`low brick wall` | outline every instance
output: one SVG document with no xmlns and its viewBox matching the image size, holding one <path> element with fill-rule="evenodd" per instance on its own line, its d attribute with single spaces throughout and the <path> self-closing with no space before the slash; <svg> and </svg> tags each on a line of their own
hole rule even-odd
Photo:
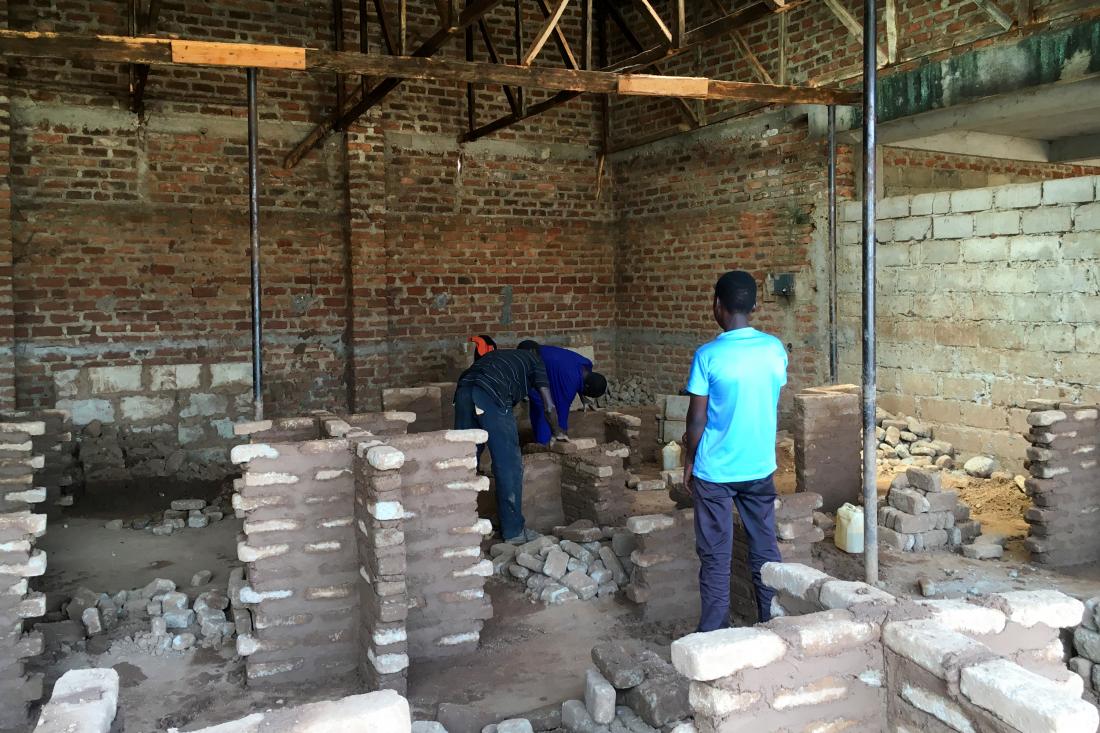
<svg viewBox="0 0 1100 733">
<path fill-rule="evenodd" d="M 42 616 L 46 611 L 45 595 L 29 592 L 27 579 L 43 575 L 46 567 L 46 554 L 35 548 L 36 538 L 46 533 L 47 515 L 32 513 L 32 505 L 46 501 L 47 490 L 35 486 L 35 473 L 44 467 L 44 457 L 34 452 L 34 439 L 45 435 L 46 428 L 43 420 L 0 422 L 0 574 L 0 581 L 5 589 L 0 596 L 0 615 L 5 631 L 0 644 L 0 729 L 20 729 L 26 726 L 29 704 L 42 696 L 42 675 L 28 675 L 24 665 L 26 658 L 42 654 L 44 641 L 41 632 L 24 633 L 24 619 Z"/>
<path fill-rule="evenodd" d="M 1100 561 L 1100 534 L 1097 530 L 1096 517 L 1100 507 L 1100 412 L 1096 406 L 1037 400 L 1030 403 L 1031 411 L 1026 419 L 1031 429 L 1024 435 L 1030 445 L 1027 450 L 1027 467 L 1031 475 L 1024 486 L 1035 505 L 1024 514 L 1030 528 L 1026 544 L 1035 562 L 1058 566 L 1066 566 Z"/>
<path fill-rule="evenodd" d="M 806 389 L 794 396 L 794 429 L 795 461 L 797 489 L 801 492 L 812 492 L 822 495 L 823 511 L 833 513 L 844 503 L 859 501 L 862 477 L 861 447 L 862 421 L 860 390 L 856 385 L 838 385 Z"/>
<path fill-rule="evenodd" d="M 58 399 L 55 407 L 69 412 L 81 445 L 80 454 L 86 480 L 90 487 L 137 478 L 156 477 L 211 480 L 223 478 L 232 472 L 227 449 L 240 442 L 234 431 L 234 425 L 253 417 L 251 363 L 245 362 L 202 364 L 96 366 L 53 373 Z"/>
<path fill-rule="evenodd" d="M 588 441 L 576 441 L 572 443 L 554 443 L 550 450 L 562 453 L 561 462 L 561 498 L 566 523 L 571 524 L 579 520 L 588 520 L 600 526 L 621 526 L 628 512 L 626 489 L 627 476 L 623 465 L 630 449 L 616 444 L 609 444 L 591 448 Z"/>
<path fill-rule="evenodd" d="M 1059 636 L 1056 626 L 1081 617 L 1083 604 L 1055 591 L 994 594 L 974 604 L 963 601 L 903 602 L 863 584 L 836 580 L 805 566 L 776 563 L 765 566 L 765 579 L 782 594 L 829 610 L 778 618 L 764 625 L 689 635 L 672 643 L 672 661 L 677 670 L 692 680 L 689 697 L 700 733 L 741 731 L 747 719 L 762 733 L 796 730 L 893 731 L 980 731 L 996 733 L 1094 731 L 1100 721 L 1096 708 L 1081 699 L 1081 679 L 1045 657 L 1040 664 L 1029 650 L 1020 649 L 1020 637 Z"/>
<path fill-rule="evenodd" d="M 642 620 L 649 622 L 683 621 L 697 619 L 700 613 L 700 600 L 698 580 L 700 563 L 695 552 L 694 513 L 692 509 L 682 509 L 668 515 L 633 516 L 626 521 L 626 528 L 633 536 L 635 548 L 630 556 L 633 568 L 626 592 L 627 598 L 640 606 L 639 610 Z"/>
</svg>

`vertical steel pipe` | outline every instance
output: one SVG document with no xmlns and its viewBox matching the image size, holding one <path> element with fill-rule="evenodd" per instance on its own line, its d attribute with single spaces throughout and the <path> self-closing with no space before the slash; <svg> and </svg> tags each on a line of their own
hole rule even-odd
<svg viewBox="0 0 1100 733">
<path fill-rule="evenodd" d="M 864 539 L 866 583 L 875 584 L 879 579 L 877 517 L 877 467 L 876 400 L 877 380 L 876 357 L 875 259 L 876 251 L 876 129 L 877 45 L 876 0 L 864 0 L 864 22 L 863 57 L 864 72 L 863 91 L 863 313 L 862 346 L 863 468 Z"/>
<path fill-rule="evenodd" d="M 262 362 L 262 331 L 258 184 L 258 130 L 257 107 L 257 69 L 247 68 L 248 124 L 249 225 L 250 229 L 252 345 L 254 418 L 258 420 L 263 419 Z"/>
<path fill-rule="evenodd" d="M 829 371 L 830 383 L 836 384 L 838 380 L 838 364 L 837 271 L 838 267 L 837 236 L 837 189 L 836 124 L 836 105 L 828 105 L 828 236 L 830 269 L 829 306 Z"/>
</svg>

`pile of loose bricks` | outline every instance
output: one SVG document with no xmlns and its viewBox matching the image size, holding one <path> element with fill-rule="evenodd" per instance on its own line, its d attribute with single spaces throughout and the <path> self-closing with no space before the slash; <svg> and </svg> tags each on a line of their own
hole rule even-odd
<svg viewBox="0 0 1100 733">
<path fill-rule="evenodd" d="M 247 565 L 247 585 L 238 593 L 252 618 L 252 629 L 238 635 L 237 650 L 245 658 L 249 683 L 285 684 L 357 673 L 372 688 L 403 691 L 409 662 L 433 659 L 477 647 L 482 623 L 493 611 L 482 586 L 493 565 L 481 555 L 480 540 L 492 528 L 476 514 L 476 494 L 488 489 L 488 479 L 476 476 L 476 445 L 486 439 L 483 431 L 443 431 L 405 435 L 413 415 L 401 412 L 369 413 L 340 417 L 320 411 L 312 416 L 238 425 L 238 431 L 253 442 L 233 449 L 233 461 L 245 464 L 233 504 L 246 521 L 237 556 Z"/>
<path fill-rule="evenodd" d="M 876 414 L 876 437 L 879 442 L 877 452 L 878 458 L 890 465 L 934 466 L 946 470 L 955 468 L 955 448 L 950 442 L 933 439 L 933 431 L 931 426 L 911 416 L 893 415 L 879 408 Z"/>
<path fill-rule="evenodd" d="M 411 713 L 408 701 L 394 692 L 388 690 L 350 696 L 340 699 L 283 707 L 250 714 L 241 719 L 195 730 L 199 733 L 225 733 L 229 731 L 264 731 L 268 733 L 299 733 L 306 730 L 316 733 L 334 733 L 338 731 L 362 730 L 374 733 L 412 733 Z M 37 733 L 107 733 L 120 728 L 114 723 L 118 713 L 120 680 L 117 672 L 110 668 L 75 669 L 64 673 L 55 684 L 50 700 L 43 706 L 35 729 Z M 168 728 L 170 733 L 178 733 L 178 728 Z"/>
<path fill-rule="evenodd" d="M 932 731 L 978 731 L 1000 733 L 1095 731 L 1100 720 L 1096 708 L 1081 699 L 1083 682 L 1064 666 L 1061 631 L 1080 622 L 1084 604 L 1057 591 L 1018 591 L 958 600 L 905 601 L 863 583 L 836 580 L 815 569 L 796 564 L 770 563 L 764 566 L 764 581 L 777 591 L 778 601 L 793 614 L 757 626 L 692 634 L 672 643 L 672 662 L 679 672 L 692 680 L 689 693 L 697 730 L 708 733 L 743 731 L 748 720 L 754 730 L 763 732 L 839 730 L 864 733 Z"/>
<path fill-rule="evenodd" d="M 794 429 L 796 484 L 799 492 L 811 490 L 822 495 L 824 512 L 833 513 L 845 503 L 857 501 L 860 493 L 862 471 L 861 452 L 862 416 L 859 386 L 853 385 L 808 388 L 794 396 Z"/>
<path fill-rule="evenodd" d="M 0 677 L 0 729 L 19 728 L 26 725 L 29 705 L 42 696 L 42 676 L 27 674 L 24 660 L 42 653 L 45 644 L 40 632 L 24 633 L 24 619 L 41 617 L 46 611 L 45 594 L 29 592 L 28 579 L 43 575 L 46 567 L 46 554 L 35 547 L 36 539 L 46 533 L 47 515 L 32 513 L 32 505 L 46 501 L 48 491 L 35 485 L 35 476 L 45 465 L 44 456 L 34 451 L 35 438 L 46 436 L 46 423 L 40 420 L 0 421 L 0 485 L 3 495 L 0 505 L 0 577 L 4 590 L 0 597 L 0 617 L 4 622 L 4 634 L 0 639 L 2 667 Z"/>
<path fill-rule="evenodd" d="M 1031 474 L 1024 484 L 1034 506 L 1024 516 L 1030 527 L 1026 544 L 1035 562 L 1058 566 L 1067 566 L 1100 560 L 1100 533 L 1097 529 L 1096 518 L 1100 505 L 1100 411 L 1094 406 L 1036 400 L 1028 403 L 1027 423 L 1032 427 L 1024 436 L 1030 444 L 1027 450 L 1027 468 Z"/>
<path fill-rule="evenodd" d="M 968 506 L 959 502 L 957 492 L 943 490 L 941 471 L 910 468 L 894 478 L 886 498 L 886 505 L 880 507 L 878 517 L 880 541 L 885 545 L 899 550 L 912 552 L 958 546 L 972 541 L 982 533 L 980 523 L 970 519 Z"/>
</svg>

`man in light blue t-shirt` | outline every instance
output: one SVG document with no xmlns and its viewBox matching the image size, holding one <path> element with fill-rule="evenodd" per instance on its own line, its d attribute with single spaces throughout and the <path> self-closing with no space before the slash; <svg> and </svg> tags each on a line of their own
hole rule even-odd
<svg viewBox="0 0 1100 733">
<path fill-rule="evenodd" d="M 702 608 L 698 631 L 709 631 L 729 626 L 730 571 L 733 537 L 733 507 L 735 503 L 748 537 L 750 564 L 760 622 L 769 620 L 773 592 L 761 582 L 760 570 L 764 563 L 781 560 L 776 539 L 774 518 L 777 414 L 780 389 L 786 384 L 787 353 L 779 339 L 749 327 L 749 319 L 756 306 L 757 284 L 748 272 L 730 271 L 716 281 L 713 314 L 724 333 L 696 350 L 687 386 L 691 398 L 685 440 L 684 486 L 693 494 L 697 552 L 700 559 L 700 589 Z"/>
</svg>

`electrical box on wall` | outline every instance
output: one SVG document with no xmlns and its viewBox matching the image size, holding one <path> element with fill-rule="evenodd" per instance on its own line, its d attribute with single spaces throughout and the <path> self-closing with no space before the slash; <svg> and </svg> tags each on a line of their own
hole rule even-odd
<svg viewBox="0 0 1100 733">
<path fill-rule="evenodd" d="M 778 273 L 767 276 L 767 289 L 768 293 L 772 298 L 779 297 L 790 299 L 794 296 L 795 284 L 795 277 L 794 273 Z"/>
</svg>

